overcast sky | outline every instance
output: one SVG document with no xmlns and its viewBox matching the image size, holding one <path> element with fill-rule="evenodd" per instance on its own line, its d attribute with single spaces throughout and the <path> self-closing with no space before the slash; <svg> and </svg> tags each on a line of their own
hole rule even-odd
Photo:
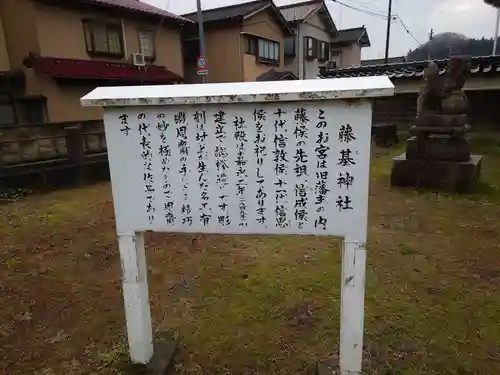
<svg viewBox="0 0 500 375">
<path fill-rule="evenodd" d="M 434 29 L 434 33 L 449 32 L 461 33 L 469 37 L 493 37 L 495 24 L 496 11 L 481 0 L 393 0 L 393 14 L 398 15 L 402 20 L 416 40 L 406 32 L 399 21 L 393 21 L 390 45 L 390 56 L 396 56 L 405 55 L 409 49 L 413 49 L 418 46 L 417 41 L 423 43 L 427 40 L 430 29 Z M 362 59 L 383 57 L 385 48 L 386 21 L 382 18 L 343 6 L 331 0 L 326 0 L 331 14 L 338 28 L 348 28 L 366 25 L 371 42 L 371 47 L 363 49 Z M 149 3 L 177 14 L 189 13 L 196 10 L 196 0 L 143 0 Z M 380 14 L 387 14 L 388 0 L 338 0 L 343 3 L 370 12 Z M 243 3 L 248 1 L 228 0 L 201 0 L 203 9 L 209 9 L 239 3 Z M 275 4 L 279 6 L 299 2 L 303 0 L 275 0 Z"/>
</svg>

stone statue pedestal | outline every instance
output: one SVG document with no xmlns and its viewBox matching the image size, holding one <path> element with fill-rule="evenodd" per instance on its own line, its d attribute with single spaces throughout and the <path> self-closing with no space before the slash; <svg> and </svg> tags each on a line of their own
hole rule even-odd
<svg viewBox="0 0 500 375">
<path fill-rule="evenodd" d="M 467 193 L 473 191 L 479 180 L 482 156 L 471 154 L 470 140 L 468 138 L 434 135 L 427 138 L 410 137 L 406 145 L 406 152 L 394 158 L 391 176 L 391 186 L 410 186 L 421 188 Z"/>
<path fill-rule="evenodd" d="M 406 145 L 406 158 L 410 160 L 430 160 L 447 161 L 466 162 L 470 159 L 471 149 L 470 139 L 464 138 L 453 138 L 446 136 L 432 136 L 426 139 L 415 137 L 408 138 Z"/>
<path fill-rule="evenodd" d="M 434 62 L 430 62 L 424 72 L 424 85 L 417 100 L 417 115 L 415 125 L 409 130 L 413 136 L 407 141 L 405 153 L 393 159 L 393 166 L 391 174 L 391 186 L 408 186 L 457 192 L 471 192 L 478 183 L 481 169 L 481 155 L 471 155 L 470 139 L 464 137 L 471 128 L 467 123 L 467 97 L 463 89 L 470 65 L 470 58 L 462 56 L 453 56 L 448 60 L 445 72 L 441 75 L 440 70 Z"/>
<path fill-rule="evenodd" d="M 391 186 L 397 186 L 414 187 L 447 191 L 449 192 L 468 193 L 474 190 L 479 180 L 482 157 L 481 155 L 471 155 L 469 161 L 465 162 L 460 162 L 411 159 L 407 159 L 406 154 L 403 153 L 393 159 L 393 165 L 391 175 Z"/>
</svg>

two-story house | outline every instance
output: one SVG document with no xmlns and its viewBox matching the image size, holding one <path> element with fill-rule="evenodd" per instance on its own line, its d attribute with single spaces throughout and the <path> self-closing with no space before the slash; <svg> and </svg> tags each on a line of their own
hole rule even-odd
<svg viewBox="0 0 500 375">
<path fill-rule="evenodd" d="M 285 69 L 292 72 L 301 79 L 309 79 L 318 77 L 319 69 L 327 64 L 331 67 L 346 67 L 359 66 L 361 61 L 361 48 L 370 46 L 370 41 L 365 27 L 337 30 L 334 22 L 324 0 L 309 0 L 309 1 L 297 3 L 280 7 L 279 9 L 293 31 L 293 35 L 285 40 Z"/>
<path fill-rule="evenodd" d="M 294 75 L 285 71 L 284 54 L 284 40 L 293 34 L 284 18 L 271 0 L 259 0 L 246 3 L 202 11 L 203 16 L 205 36 L 206 56 L 208 63 L 208 82 L 232 82 L 266 80 L 297 79 Z M 197 74 L 196 60 L 199 55 L 199 42 L 197 24 L 185 28 L 183 35 L 183 45 L 185 80 L 186 84 L 200 82 L 200 78 Z M 182 15 L 196 22 L 196 13 Z"/>
<path fill-rule="evenodd" d="M 99 85 L 169 84 L 182 82 L 183 73 L 180 28 L 192 21 L 135 0 L 1 0 L 0 5 L 0 17 L 4 35 L 0 37 L 0 72 L 7 69 L 11 76 L 21 75 L 23 83 L 12 85 L 12 80 L 0 85 L 0 124 L 75 121 L 98 119 L 102 116 L 100 109 L 80 107 L 80 98 Z"/>
</svg>

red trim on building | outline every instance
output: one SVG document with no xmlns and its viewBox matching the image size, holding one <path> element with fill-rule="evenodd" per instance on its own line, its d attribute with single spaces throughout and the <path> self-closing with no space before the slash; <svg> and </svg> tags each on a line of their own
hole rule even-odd
<svg viewBox="0 0 500 375">
<path fill-rule="evenodd" d="M 102 80 L 120 80 L 129 82 L 146 83 L 178 83 L 182 81 L 182 77 L 162 66 L 154 65 L 148 65 L 144 67 L 135 66 L 131 64 L 89 60 L 83 60 L 37 56 L 32 55 L 25 59 L 24 64 L 27 68 L 32 68 L 39 73 L 55 78 L 61 79 Z"/>
</svg>

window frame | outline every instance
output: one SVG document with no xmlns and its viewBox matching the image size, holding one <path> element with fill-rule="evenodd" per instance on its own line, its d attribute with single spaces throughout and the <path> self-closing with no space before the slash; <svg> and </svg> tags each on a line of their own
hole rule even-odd
<svg viewBox="0 0 500 375">
<path fill-rule="evenodd" d="M 331 44 L 330 45 L 330 57 L 337 57 L 341 55 L 341 50 L 339 49 L 333 48 Z"/>
<path fill-rule="evenodd" d="M 156 42 L 156 34 L 155 30 L 149 29 L 139 29 L 137 32 L 139 51 L 139 53 L 143 54 L 145 57 L 145 61 L 150 62 L 152 62 L 156 60 L 157 55 L 156 51 L 157 47 Z M 143 53 L 141 42 L 141 33 L 149 33 L 151 37 L 152 48 L 153 50 L 152 55 L 148 55 Z"/>
<path fill-rule="evenodd" d="M 318 54 L 318 42 L 315 38 L 307 36 L 304 36 L 304 57 L 308 60 L 313 60 L 317 58 Z"/>
<path fill-rule="evenodd" d="M 281 48 L 280 43 L 274 40 L 258 37 L 257 38 L 256 53 L 256 57 L 258 62 L 266 64 L 279 65 L 281 61 Z M 278 56 L 276 57 L 269 57 L 263 56 L 267 54 L 269 56 Z M 261 50 L 265 52 L 261 54 Z M 261 42 L 262 44 L 262 50 L 261 49 Z"/>
<path fill-rule="evenodd" d="M 12 122 L 8 123 L 4 123 L 0 122 L 0 127 L 6 127 L 13 126 L 17 125 L 18 121 L 17 110 L 15 101 L 13 95 L 12 95 L 8 92 L 0 92 L 0 104 L 1 106 L 10 107 L 12 114 Z"/>
<path fill-rule="evenodd" d="M 122 24 L 118 23 L 91 19 L 83 19 L 82 22 L 87 54 L 92 57 L 101 56 L 120 58 L 123 58 L 125 54 L 124 50 L 123 29 Z M 104 26 L 107 47 L 107 51 L 100 50 L 96 49 L 95 36 L 96 33 L 95 26 Z M 114 52 L 110 50 L 110 41 L 109 34 L 111 30 L 117 32 L 119 40 L 119 52 Z"/>
<path fill-rule="evenodd" d="M 245 54 L 253 55 L 257 55 L 257 40 L 259 39 L 254 36 L 250 35 L 244 35 L 245 50 Z"/>
<path fill-rule="evenodd" d="M 322 41 L 318 41 L 318 61 L 323 62 L 328 61 L 329 57 L 329 43 Z"/>
<path fill-rule="evenodd" d="M 295 57 L 297 52 L 297 44 L 296 35 L 294 34 L 295 35 L 285 37 L 284 44 L 284 51 L 285 57 Z M 287 40 L 290 41 L 291 47 L 291 51 L 288 51 L 287 53 Z"/>
<path fill-rule="evenodd" d="M 16 100 L 22 119 L 22 124 L 40 124 L 44 123 L 49 122 L 48 110 L 47 105 L 47 98 L 43 96 L 28 96 L 24 97 L 20 97 Z M 26 115 L 28 114 L 29 105 L 34 105 L 36 109 L 40 111 L 41 118 L 35 121 L 31 121 L 30 116 Z"/>
</svg>

